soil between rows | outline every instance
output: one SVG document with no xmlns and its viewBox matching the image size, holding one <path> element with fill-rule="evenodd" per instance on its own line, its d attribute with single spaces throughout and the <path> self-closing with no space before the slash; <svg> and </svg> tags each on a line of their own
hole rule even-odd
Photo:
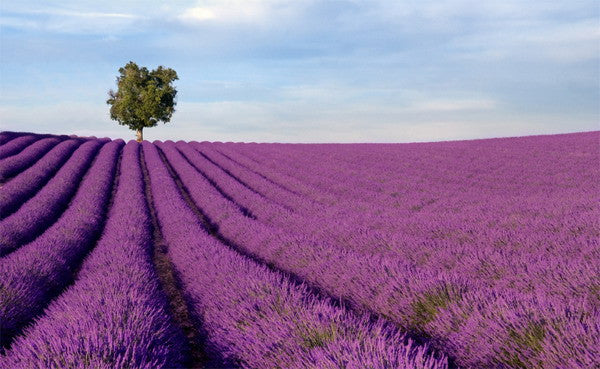
<svg viewBox="0 0 600 369">
<path fill-rule="evenodd" d="M 326 300 L 331 304 L 338 307 L 342 307 L 349 311 L 359 315 L 365 314 L 373 322 L 382 320 L 382 318 L 362 306 L 358 306 L 354 303 L 344 298 L 337 298 L 331 295 L 326 291 L 292 272 L 281 269 L 276 265 L 252 253 L 247 251 L 241 246 L 237 244 L 220 233 L 218 225 L 213 222 L 195 202 L 192 198 L 187 188 L 183 183 L 175 170 L 171 165 L 161 149 L 157 147 L 159 155 L 168 171 L 179 189 L 179 191 L 184 200 L 202 223 L 209 234 L 215 238 L 226 247 L 251 260 L 256 263 L 264 266 L 271 271 L 284 275 L 290 282 L 298 286 L 303 285 L 309 293 L 320 299 Z M 405 332 L 407 340 L 409 339 L 419 345 L 430 343 L 431 338 L 415 332 L 408 331 Z M 448 369 L 458 369 L 454 358 L 430 347 L 429 352 L 434 355 L 443 354 L 448 358 Z M 386 324 L 395 328 L 399 328 L 389 320 Z M 184 154 L 181 155 L 187 160 Z M 214 187 L 216 185 L 211 182 Z"/>
<path fill-rule="evenodd" d="M 163 237 L 154 205 L 153 197 L 150 185 L 150 181 L 143 151 L 140 146 L 140 159 L 144 180 L 146 199 L 152 222 L 153 240 L 152 258 L 159 281 L 168 301 L 170 312 L 175 324 L 181 329 L 187 341 L 188 347 L 187 355 L 189 360 L 186 364 L 186 368 L 202 369 L 215 368 L 222 368 L 215 364 L 206 352 L 204 343 L 206 335 L 201 330 L 201 323 L 191 312 L 190 304 L 181 283 L 173 264 L 168 254 L 168 246 Z"/>
</svg>

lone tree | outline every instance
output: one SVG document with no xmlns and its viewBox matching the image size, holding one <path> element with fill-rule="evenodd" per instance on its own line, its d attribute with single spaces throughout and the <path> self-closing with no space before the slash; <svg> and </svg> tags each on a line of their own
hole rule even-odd
<svg viewBox="0 0 600 369">
<path fill-rule="evenodd" d="M 111 105 L 110 112 L 111 119 L 116 120 L 121 125 L 125 125 L 136 132 L 136 138 L 139 143 L 143 140 L 143 128 L 156 126 L 160 120 L 165 123 L 170 121 L 176 103 L 175 99 L 177 92 L 172 83 L 179 78 L 173 69 L 160 66 L 156 69 L 151 71 L 144 67 L 140 68 L 135 62 L 130 62 L 118 70 L 120 74 L 117 78 L 117 84 L 118 88 L 116 92 L 111 89 L 108 93 L 109 97 L 107 104 Z"/>
</svg>

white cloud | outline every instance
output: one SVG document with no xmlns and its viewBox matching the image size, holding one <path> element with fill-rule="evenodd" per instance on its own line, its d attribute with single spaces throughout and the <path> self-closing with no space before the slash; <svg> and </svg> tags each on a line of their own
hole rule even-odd
<svg viewBox="0 0 600 369">
<path fill-rule="evenodd" d="M 252 23 L 256 23 L 264 21 L 272 10 L 274 2 L 270 1 L 252 0 L 220 0 L 218 1 L 202 1 L 196 6 L 186 9 L 180 14 L 179 18 L 187 23 L 202 22 L 208 20 L 216 20 L 222 22 L 230 22 L 235 23 L 239 22 Z"/>
<path fill-rule="evenodd" d="M 0 26 L 5 27 L 17 28 L 22 29 L 36 29 L 40 28 L 39 22 L 18 17 L 10 16 L 12 17 L 6 16 L 0 16 Z"/>
<path fill-rule="evenodd" d="M 184 9 L 178 14 L 177 19 L 187 24 L 192 25 L 202 24 L 208 22 L 230 24 L 250 24 L 254 25 L 275 24 L 286 24 L 287 20 L 291 19 L 300 15 L 304 7 L 315 0 L 298 0 L 294 1 L 288 0 L 203 0 L 197 2 L 195 6 L 189 7 Z"/>
<path fill-rule="evenodd" d="M 34 8 L 18 7 L 14 9 L 3 9 L 4 15 L 0 16 L 0 25 L 15 28 L 32 29 L 50 32 L 77 34 L 115 34 L 133 26 L 138 21 L 144 18 L 144 16 L 126 12 L 111 12 L 99 11 L 96 9 L 81 8 L 75 7 L 71 8 L 53 7 L 43 6 L 45 7 Z"/>
<path fill-rule="evenodd" d="M 185 10 L 180 16 L 181 19 L 185 21 L 192 21 L 190 22 L 203 21 L 209 19 L 214 19 L 216 16 L 212 9 L 201 7 L 194 7 Z"/>
<path fill-rule="evenodd" d="M 110 13 L 91 11 L 78 11 L 74 10 L 54 9 L 47 9 L 41 10 L 37 9 L 28 11 L 27 13 L 32 14 L 37 14 L 54 15 L 71 17 L 94 18 L 129 18 L 127 19 L 139 18 L 139 16 L 133 14 L 119 13 Z"/>
</svg>

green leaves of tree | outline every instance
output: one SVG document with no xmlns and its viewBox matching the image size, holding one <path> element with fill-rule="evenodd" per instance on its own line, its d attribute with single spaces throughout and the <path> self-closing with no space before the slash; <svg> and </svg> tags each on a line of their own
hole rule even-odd
<svg viewBox="0 0 600 369">
<path fill-rule="evenodd" d="M 154 127 L 161 121 L 165 123 L 169 122 L 175 109 L 177 92 L 172 83 L 179 78 L 173 69 L 160 66 L 154 70 L 150 71 L 145 67 L 139 67 L 135 62 L 130 62 L 118 70 L 120 74 L 117 78 L 117 84 L 118 88 L 116 92 L 111 89 L 108 93 L 109 97 L 107 104 L 111 105 L 110 112 L 111 119 L 116 120 L 119 124 L 128 126 L 131 130 L 140 130 L 146 127 Z"/>
</svg>

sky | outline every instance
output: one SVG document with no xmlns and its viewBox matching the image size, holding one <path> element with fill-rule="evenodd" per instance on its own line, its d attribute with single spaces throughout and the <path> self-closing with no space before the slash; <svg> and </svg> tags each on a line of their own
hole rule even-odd
<svg viewBox="0 0 600 369">
<path fill-rule="evenodd" d="M 116 88 L 117 70 L 131 60 L 151 69 L 161 65 L 177 70 L 177 106 L 171 122 L 143 130 L 147 140 L 173 140 L 271 142 L 416 142 L 561 133 L 600 130 L 600 7 L 595 0 L 409 1 L 379 0 L 362 1 L 270 0 L 168 1 L 34 1 L 0 1 L 0 129 L 131 139 L 134 133 L 110 119 L 107 90 Z"/>
</svg>

